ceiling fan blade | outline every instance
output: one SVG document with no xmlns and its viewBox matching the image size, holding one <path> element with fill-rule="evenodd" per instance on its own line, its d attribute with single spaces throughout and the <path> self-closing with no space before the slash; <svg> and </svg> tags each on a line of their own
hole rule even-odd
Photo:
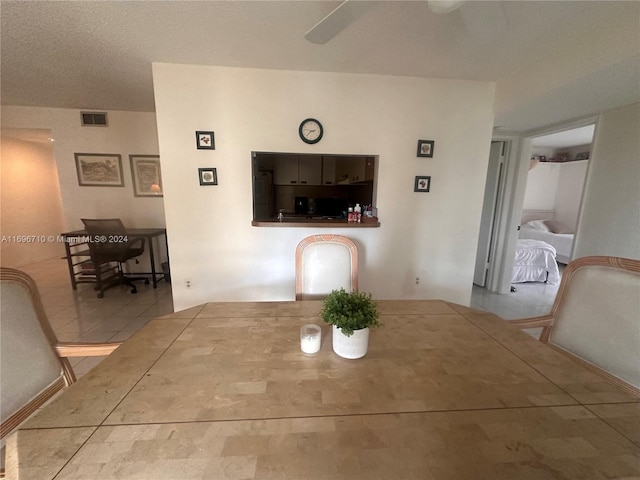
<svg viewBox="0 0 640 480">
<path fill-rule="evenodd" d="M 312 43 L 319 44 L 325 44 L 358 18 L 366 11 L 372 7 L 375 2 L 345 0 L 340 5 L 321 20 L 305 34 L 305 38 Z"/>
</svg>

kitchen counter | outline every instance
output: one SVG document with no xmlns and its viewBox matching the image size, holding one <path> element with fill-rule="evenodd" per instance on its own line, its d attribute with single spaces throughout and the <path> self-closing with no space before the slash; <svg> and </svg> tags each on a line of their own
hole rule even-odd
<svg viewBox="0 0 640 480">
<path fill-rule="evenodd" d="M 252 221 L 252 226 L 261 227 L 316 227 L 320 226 L 324 227 L 345 228 L 362 228 L 379 227 L 380 223 L 376 218 L 375 221 L 365 221 L 358 223 L 348 223 L 347 219 L 306 215 L 285 215 L 283 220 L 272 219 L 274 220 L 256 220 Z"/>
</svg>

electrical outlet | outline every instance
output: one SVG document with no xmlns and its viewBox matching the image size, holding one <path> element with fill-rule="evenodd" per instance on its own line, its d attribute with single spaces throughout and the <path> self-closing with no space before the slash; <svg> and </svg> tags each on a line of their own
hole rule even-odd
<svg viewBox="0 0 640 480">
<path fill-rule="evenodd" d="M 415 283 L 416 285 L 420 283 L 420 278 L 418 277 L 415 278 Z"/>
<path fill-rule="evenodd" d="M 186 288 L 191 288 L 192 284 L 192 283 L 191 279 L 185 279 L 185 284 Z"/>
</svg>

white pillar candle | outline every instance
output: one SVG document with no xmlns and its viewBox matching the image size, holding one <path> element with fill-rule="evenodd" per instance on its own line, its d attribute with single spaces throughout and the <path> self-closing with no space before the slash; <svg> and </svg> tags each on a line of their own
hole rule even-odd
<svg viewBox="0 0 640 480">
<path fill-rule="evenodd" d="M 321 345 L 321 329 L 319 326 L 312 324 L 308 324 L 301 327 L 300 331 L 300 335 L 301 349 L 304 354 L 309 355 L 314 355 L 318 353 L 320 349 Z"/>
</svg>

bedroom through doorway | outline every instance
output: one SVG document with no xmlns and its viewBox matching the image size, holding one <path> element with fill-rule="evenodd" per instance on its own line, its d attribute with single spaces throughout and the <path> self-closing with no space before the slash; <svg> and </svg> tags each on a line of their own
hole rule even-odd
<svg viewBox="0 0 640 480">
<path fill-rule="evenodd" d="M 489 291 L 481 281 L 485 278 L 477 265 L 483 265 L 479 257 L 476 263 L 476 271 L 472 292 L 471 307 L 492 312 L 506 319 L 515 319 L 543 314 L 548 312 L 555 298 L 564 267 L 571 259 L 572 250 L 593 139 L 595 123 L 532 138 L 531 158 L 528 171 L 513 269 L 511 273 L 511 293 L 503 294 Z M 487 192 L 497 187 L 490 184 L 488 175 Z M 483 217 L 484 226 L 491 227 Z"/>
<path fill-rule="evenodd" d="M 573 245 L 592 144 L 595 124 L 586 126 L 533 138 L 532 143 L 532 151 L 523 204 L 519 238 L 543 241 L 555 248 L 557 263 L 567 264 L 571 259 Z"/>
</svg>

